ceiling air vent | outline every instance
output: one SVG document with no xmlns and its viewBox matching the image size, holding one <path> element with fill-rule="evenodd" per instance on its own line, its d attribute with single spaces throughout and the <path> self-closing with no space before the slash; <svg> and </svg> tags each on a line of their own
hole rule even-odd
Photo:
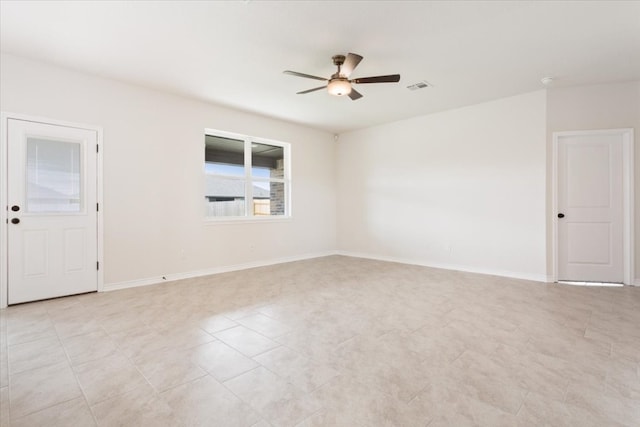
<svg viewBox="0 0 640 427">
<path fill-rule="evenodd" d="M 422 89 L 433 86 L 430 83 L 424 80 L 411 85 L 407 86 L 407 89 L 414 91 L 421 89 Z"/>
</svg>

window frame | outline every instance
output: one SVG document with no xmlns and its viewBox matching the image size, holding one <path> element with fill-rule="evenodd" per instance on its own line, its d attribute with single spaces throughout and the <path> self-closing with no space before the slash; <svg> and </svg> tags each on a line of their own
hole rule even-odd
<svg viewBox="0 0 640 427">
<path fill-rule="evenodd" d="M 214 176 L 226 179 L 233 179 L 244 182 L 245 216 L 212 216 L 204 215 L 205 222 L 211 224 L 249 222 L 278 222 L 291 220 L 292 216 L 291 189 L 291 143 L 243 134 L 209 128 L 205 128 L 204 135 L 218 137 L 243 141 L 244 145 L 243 157 L 244 161 L 244 175 L 230 175 L 206 172 L 206 156 L 202 164 L 204 176 Z M 253 186 L 255 182 L 281 183 L 284 185 L 285 211 L 283 215 L 255 215 L 253 209 Z M 253 157 L 252 144 L 264 144 L 283 148 L 284 173 L 282 178 L 273 178 L 257 177 L 252 175 L 252 163 Z"/>
</svg>

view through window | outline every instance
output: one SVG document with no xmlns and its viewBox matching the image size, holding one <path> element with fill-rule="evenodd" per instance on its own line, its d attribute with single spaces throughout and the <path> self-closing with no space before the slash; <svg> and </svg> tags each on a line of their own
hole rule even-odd
<svg viewBox="0 0 640 427">
<path fill-rule="evenodd" d="M 289 144 L 218 131 L 206 130 L 205 135 L 205 215 L 210 218 L 284 217 L 289 215 L 289 199 L 288 192 L 290 181 L 288 161 L 290 148 Z"/>
</svg>

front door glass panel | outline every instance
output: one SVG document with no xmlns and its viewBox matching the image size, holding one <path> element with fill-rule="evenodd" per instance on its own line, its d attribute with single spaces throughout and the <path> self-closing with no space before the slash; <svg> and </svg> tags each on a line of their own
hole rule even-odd
<svg viewBox="0 0 640 427">
<path fill-rule="evenodd" d="M 30 213 L 80 213 L 83 209 L 82 167 L 81 158 L 82 151 L 80 143 L 28 137 L 26 147 L 26 178 L 25 189 L 26 211 Z"/>
</svg>

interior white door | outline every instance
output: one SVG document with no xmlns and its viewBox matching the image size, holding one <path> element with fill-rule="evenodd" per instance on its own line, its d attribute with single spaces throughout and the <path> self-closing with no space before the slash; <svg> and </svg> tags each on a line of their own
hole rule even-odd
<svg viewBox="0 0 640 427">
<path fill-rule="evenodd" d="M 623 135 L 618 132 L 586 132 L 569 135 L 559 136 L 557 140 L 557 178 L 557 216 L 558 280 L 596 282 L 622 283 L 624 279 L 623 212 Z"/>
<path fill-rule="evenodd" d="M 96 167 L 97 131 L 14 119 L 9 119 L 7 125 L 8 139 L 8 195 L 8 303 L 12 304 L 88 292 L 97 290 L 97 202 Z"/>
</svg>

